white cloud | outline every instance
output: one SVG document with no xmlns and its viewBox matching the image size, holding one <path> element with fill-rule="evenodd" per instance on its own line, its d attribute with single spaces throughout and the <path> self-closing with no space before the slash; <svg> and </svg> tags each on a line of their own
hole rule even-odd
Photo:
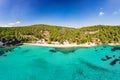
<svg viewBox="0 0 120 80">
<path fill-rule="evenodd" d="M 16 24 L 20 24 L 22 22 L 18 21 L 17 20 Z"/>
<path fill-rule="evenodd" d="M 2 27 L 11 27 L 18 26 L 22 23 L 19 21 L 17 21 L 13 23 L 9 23 L 5 25 L 2 25 Z"/>
<path fill-rule="evenodd" d="M 105 14 L 102 10 L 100 13 L 99 11 L 99 16 L 103 16 Z"/>
<path fill-rule="evenodd" d="M 9 26 L 15 25 L 15 23 L 10 23 L 7 25 L 11 25 Z"/>
<path fill-rule="evenodd" d="M 14 22 L 16 23 L 10 23 L 7 25 L 12 26 L 17 26 L 22 22 L 18 21 Z"/>
<path fill-rule="evenodd" d="M 118 11 L 114 11 L 113 14 L 115 15 L 119 13 Z"/>
<path fill-rule="evenodd" d="M 9 25 L 0 25 L 0 27 L 9 27 Z"/>
<path fill-rule="evenodd" d="M 120 9 L 119 9 L 115 11 L 112 13 L 115 15 L 120 14 Z"/>
</svg>

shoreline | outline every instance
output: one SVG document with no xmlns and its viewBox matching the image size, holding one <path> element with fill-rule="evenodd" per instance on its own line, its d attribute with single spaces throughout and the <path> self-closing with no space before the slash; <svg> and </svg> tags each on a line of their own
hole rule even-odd
<svg viewBox="0 0 120 80">
<path fill-rule="evenodd" d="M 35 46 L 48 47 L 61 48 L 66 48 L 79 47 L 87 48 L 94 47 L 101 46 L 103 45 L 98 45 L 94 43 L 88 44 L 89 43 L 82 44 L 76 45 L 78 44 L 45 44 L 31 43 L 23 43 L 23 45 L 28 45 Z M 120 44 L 117 43 L 117 44 L 112 43 L 104 46 L 120 46 Z"/>
<path fill-rule="evenodd" d="M 73 44 L 44 44 L 32 43 L 23 43 L 23 45 L 29 45 L 36 46 L 49 47 L 62 48 L 66 48 L 79 47 L 86 47 L 84 48 L 90 47 L 94 47 L 98 45 L 93 44 L 87 45 L 89 44 L 79 44 L 81 45 Z"/>
<path fill-rule="evenodd" d="M 0 47 L 0 49 L 5 49 L 14 48 L 18 46 L 25 45 L 36 46 L 47 47 L 60 48 L 74 48 L 75 47 L 88 48 L 102 46 L 120 46 L 120 43 L 115 43 L 117 44 L 113 43 L 107 44 L 103 45 L 105 44 L 98 45 L 94 43 L 88 44 L 89 43 L 82 44 L 76 45 L 78 44 L 47 44 L 46 42 L 46 44 L 32 43 L 20 43 L 20 44 L 12 46 L 8 46 Z"/>
</svg>

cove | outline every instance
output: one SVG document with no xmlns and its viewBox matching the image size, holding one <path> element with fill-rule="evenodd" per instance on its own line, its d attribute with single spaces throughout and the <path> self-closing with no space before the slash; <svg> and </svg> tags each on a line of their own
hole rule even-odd
<svg viewBox="0 0 120 80">
<path fill-rule="evenodd" d="M 46 47 L 34 46 L 30 46 L 24 45 L 12 49 L 6 50 L 8 49 L 0 49 L 0 80 L 119 80 L 120 72 L 120 51 L 119 46 L 103 46 L 87 48 L 66 48 L 66 49 Z"/>
</svg>

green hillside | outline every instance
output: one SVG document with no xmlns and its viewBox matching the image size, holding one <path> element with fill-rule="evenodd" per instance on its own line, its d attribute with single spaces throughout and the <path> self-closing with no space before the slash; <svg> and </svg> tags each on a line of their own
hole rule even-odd
<svg viewBox="0 0 120 80">
<path fill-rule="evenodd" d="M 37 41 L 43 39 L 48 43 L 54 42 L 57 41 L 61 43 L 62 43 L 66 40 L 70 42 L 68 43 L 75 43 L 79 44 L 89 42 L 93 42 L 97 44 L 101 44 L 116 43 L 120 43 L 120 26 L 106 26 L 100 25 L 88 27 L 78 28 L 72 28 L 56 26 L 44 25 L 33 25 L 31 26 L 14 27 L 0 27 L 0 41 L 1 41 L 7 45 L 12 44 L 22 43 L 26 42 Z"/>
</svg>

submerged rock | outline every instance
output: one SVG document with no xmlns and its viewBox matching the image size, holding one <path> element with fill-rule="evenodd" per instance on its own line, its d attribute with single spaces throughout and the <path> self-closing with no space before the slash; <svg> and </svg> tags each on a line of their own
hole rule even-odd
<svg viewBox="0 0 120 80">
<path fill-rule="evenodd" d="M 74 47 L 76 48 L 73 47 L 71 48 L 55 48 L 56 50 L 61 52 L 65 54 L 73 53 L 78 49 L 80 48 Z"/>
<path fill-rule="evenodd" d="M 29 52 L 29 50 L 24 50 L 23 53 L 25 53 Z"/>
<path fill-rule="evenodd" d="M 112 57 L 106 56 L 107 61 L 108 60 L 113 58 Z"/>
<path fill-rule="evenodd" d="M 104 48 L 108 47 L 106 46 L 102 47 Z"/>
<path fill-rule="evenodd" d="M 105 61 L 107 60 L 103 58 L 100 60 Z"/>
<path fill-rule="evenodd" d="M 112 57 L 106 56 L 104 56 L 106 57 L 101 59 L 102 61 L 106 61 L 110 59 L 112 59 Z"/>
<path fill-rule="evenodd" d="M 8 55 L 4 55 L 2 56 L 6 56 Z"/>
<path fill-rule="evenodd" d="M 94 50 L 97 52 L 99 50 Z"/>
<path fill-rule="evenodd" d="M 119 61 L 120 64 L 120 57 L 116 58 L 115 59 L 116 55 L 114 55 L 111 57 L 106 55 L 105 58 L 101 58 L 102 61 L 106 61 L 111 59 L 114 58 L 112 62 L 110 62 L 110 65 L 113 66 Z M 118 58 L 119 58 L 119 59 L 118 60 Z"/>
<path fill-rule="evenodd" d="M 58 52 L 56 50 L 50 49 L 52 50 L 48 50 L 51 52 Z"/>
<path fill-rule="evenodd" d="M 120 61 L 119 59 L 114 59 L 110 64 L 111 66 L 115 65 L 118 61 Z"/>
<path fill-rule="evenodd" d="M 0 52 L 0 56 L 1 56 L 8 52 L 12 52 L 12 51 L 14 48 L 10 49 L 1 49 Z"/>
<path fill-rule="evenodd" d="M 7 52 L 8 52 L 8 50 L 4 51 Z"/>
<path fill-rule="evenodd" d="M 115 55 L 112 56 L 115 57 Z"/>
<path fill-rule="evenodd" d="M 11 52 L 13 50 L 10 49 L 9 51 Z"/>
<path fill-rule="evenodd" d="M 4 51 L 0 51 L 0 56 L 2 56 L 5 52 Z"/>
<path fill-rule="evenodd" d="M 120 47 L 115 47 L 110 50 L 113 51 L 120 50 Z"/>
</svg>

